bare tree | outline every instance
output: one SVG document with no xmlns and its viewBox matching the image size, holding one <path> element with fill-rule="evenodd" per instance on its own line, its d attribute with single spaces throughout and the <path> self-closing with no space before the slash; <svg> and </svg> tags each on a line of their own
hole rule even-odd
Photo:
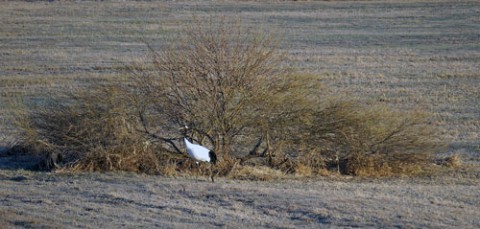
<svg viewBox="0 0 480 229">
<path fill-rule="evenodd" d="M 155 74 L 142 74 L 137 80 L 149 98 L 157 98 L 152 103 L 155 112 L 143 116 L 147 124 L 144 129 L 152 134 L 150 130 L 154 126 L 161 126 L 163 133 L 159 134 L 164 140 L 173 139 L 178 135 L 177 128 L 187 124 L 193 129 L 194 135 L 200 143 L 210 145 L 219 155 L 230 155 L 246 149 L 234 148 L 234 141 L 251 141 L 253 151 L 257 148 L 262 138 L 262 134 L 258 125 L 268 111 L 261 107 L 276 93 L 280 91 L 283 79 L 288 70 L 285 60 L 285 55 L 278 50 L 278 43 L 271 34 L 263 30 L 242 27 L 239 21 L 228 21 L 224 18 L 211 18 L 207 22 L 196 19 L 182 31 L 183 33 L 172 45 L 164 50 L 159 51 L 151 49 L 154 60 Z M 150 109 L 144 109 L 145 113 Z"/>
</svg>

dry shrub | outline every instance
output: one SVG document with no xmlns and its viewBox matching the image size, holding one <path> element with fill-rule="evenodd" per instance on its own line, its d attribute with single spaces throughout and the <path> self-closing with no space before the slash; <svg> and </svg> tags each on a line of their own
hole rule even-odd
<svg viewBox="0 0 480 229">
<path fill-rule="evenodd" d="M 229 177 L 231 178 L 243 180 L 256 180 L 265 181 L 276 180 L 280 179 L 285 178 L 285 174 L 282 171 L 273 169 L 269 167 L 263 166 L 258 166 L 254 167 L 250 166 L 238 166 L 230 173 Z"/>
<path fill-rule="evenodd" d="M 22 130 L 22 144 L 28 147 L 38 148 L 47 153 L 48 165 L 53 169 L 63 165 L 70 167 L 74 170 L 99 171 L 110 171 L 119 170 L 150 173 L 156 173 L 159 167 L 158 159 L 141 134 L 136 130 L 139 126 L 133 98 L 129 96 L 128 91 L 119 84 L 106 84 L 86 88 L 78 87 L 67 93 L 59 93 L 35 102 L 31 102 L 25 112 L 24 116 L 19 117 L 18 123 Z"/>
<path fill-rule="evenodd" d="M 149 72 L 135 69 L 135 81 L 139 89 L 150 103 L 145 106 L 144 118 L 147 124 L 145 129 L 150 133 L 154 133 L 162 138 L 177 138 L 182 135 L 177 129 L 185 124 L 189 126 L 194 139 L 211 148 L 221 157 L 233 157 L 248 153 L 265 132 L 259 122 L 275 115 L 271 110 L 265 110 L 265 104 L 269 104 L 273 97 L 285 88 L 283 84 L 287 69 L 285 56 L 278 48 L 278 43 L 272 34 L 257 28 L 243 26 L 240 21 L 224 17 L 211 17 L 205 20 L 194 18 L 192 24 L 187 24 L 175 40 L 162 50 L 151 50 L 155 72 Z M 159 126 L 164 126 L 160 132 L 153 129 Z"/>
<path fill-rule="evenodd" d="M 403 174 L 412 175 L 422 171 L 418 168 L 428 167 L 433 162 L 431 155 L 443 145 L 436 131 L 429 122 L 429 116 L 425 113 L 413 111 L 409 112 L 397 111 L 389 107 L 368 105 L 356 102 L 344 101 L 335 101 L 315 113 L 312 125 L 305 127 L 308 131 L 303 140 L 306 146 L 308 142 L 315 147 L 322 146 L 322 151 L 311 149 L 313 153 L 299 154 L 303 164 L 310 165 L 324 156 L 325 168 L 334 169 L 335 164 L 339 166 L 341 172 L 345 174 L 369 176 L 389 176 L 393 174 Z"/>
<path fill-rule="evenodd" d="M 300 74 L 293 77 L 288 85 L 303 85 L 285 94 L 279 93 L 279 97 L 270 104 L 262 106 L 269 109 L 275 116 L 269 117 L 268 122 L 264 125 L 271 144 L 271 155 L 291 158 L 293 164 L 299 163 L 311 168 L 313 174 L 318 175 L 322 174 L 326 171 L 354 175 L 360 175 L 375 174 L 381 176 L 388 176 L 398 173 L 413 175 L 432 164 L 431 155 L 444 146 L 438 132 L 431 123 L 429 114 L 419 111 L 400 111 L 390 107 L 352 100 L 338 99 L 328 95 L 321 90 L 315 95 L 308 96 L 312 91 L 308 85 L 317 85 L 318 83 L 312 75 Z M 273 168 L 280 169 L 286 173 L 291 173 L 292 166 L 288 167 L 288 163 L 281 168 L 274 162 L 263 164 Z"/>
<path fill-rule="evenodd" d="M 433 165 L 433 161 L 430 154 L 424 153 L 409 154 L 403 153 L 397 153 L 389 155 L 385 154 L 365 155 L 353 155 L 350 157 L 346 158 L 339 163 L 341 163 L 345 173 L 358 176 L 378 177 L 387 176 L 407 175 L 410 176 L 418 175 L 431 170 Z"/>
</svg>

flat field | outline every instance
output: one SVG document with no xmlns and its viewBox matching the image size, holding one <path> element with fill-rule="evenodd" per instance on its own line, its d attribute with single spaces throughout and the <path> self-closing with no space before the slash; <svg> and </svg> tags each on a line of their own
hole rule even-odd
<svg viewBox="0 0 480 229">
<path fill-rule="evenodd" d="M 0 227 L 138 227 L 263 227 L 443 227 L 480 228 L 480 194 L 478 166 L 480 155 L 480 4 L 476 1 L 310 1 L 306 2 L 276 1 L 215 1 L 88 2 L 0 2 L 0 147 L 14 141 L 15 128 L 12 124 L 12 111 L 16 110 L 19 96 L 34 99 L 43 95 L 69 89 L 74 84 L 90 84 L 126 74 L 125 67 L 136 61 L 148 61 L 145 41 L 158 49 L 167 44 L 175 32 L 194 15 L 202 17 L 213 14 L 242 19 L 242 23 L 277 32 L 282 39 L 282 49 L 287 50 L 299 71 L 317 73 L 330 92 L 342 96 L 376 101 L 401 109 L 425 109 L 435 114 L 434 124 L 444 133 L 449 144 L 446 154 L 459 153 L 469 168 L 434 178 L 379 180 L 362 180 L 341 178 L 301 181 L 292 180 L 260 183 L 255 182 L 220 180 L 214 184 L 203 182 L 195 183 L 189 178 L 164 178 L 126 174 L 52 174 L 0 169 Z M 0 157 L 0 168 L 11 167 L 12 159 Z"/>
<path fill-rule="evenodd" d="M 15 228 L 195 228 L 350 228 L 354 227 L 369 228 L 480 228 L 480 193 L 479 189 L 480 171 L 476 171 L 474 177 L 470 168 L 467 177 L 461 170 L 447 176 L 409 179 L 365 180 L 344 177 L 340 178 L 327 178 L 319 180 L 285 180 L 270 182 L 261 182 L 218 179 L 216 183 L 210 183 L 206 177 L 197 182 L 192 178 L 168 178 L 153 176 L 145 176 L 127 173 L 103 174 L 34 173 L 20 170 L 0 170 L 0 225 Z"/>
</svg>

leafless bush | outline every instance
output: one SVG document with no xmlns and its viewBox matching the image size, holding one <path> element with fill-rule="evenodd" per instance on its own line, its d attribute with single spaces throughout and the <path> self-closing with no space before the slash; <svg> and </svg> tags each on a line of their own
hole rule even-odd
<svg viewBox="0 0 480 229">
<path fill-rule="evenodd" d="M 22 129 L 22 144 L 39 149 L 47 154 L 48 162 L 45 167 L 55 168 L 59 162 L 65 165 L 72 165 L 74 169 L 79 169 L 91 171 L 100 171 L 123 170 L 148 172 L 152 173 L 157 170 L 158 164 L 156 156 L 149 147 L 148 143 L 138 131 L 138 116 L 131 96 L 119 84 L 94 86 L 89 88 L 76 88 L 67 93 L 60 93 L 36 102 L 31 102 L 24 114 L 17 119 L 17 123 Z"/>
<path fill-rule="evenodd" d="M 178 128 L 184 125 L 189 125 L 193 131 L 193 135 L 199 142 L 209 146 L 222 157 L 230 157 L 247 153 L 256 149 L 254 146 L 265 132 L 259 125 L 259 120 L 265 119 L 267 114 L 262 106 L 269 103 L 272 97 L 282 89 L 282 85 L 287 68 L 285 66 L 284 55 L 278 51 L 276 42 L 271 35 L 262 31 L 242 27 L 240 23 L 235 21 L 229 21 L 224 18 L 211 18 L 208 22 L 197 20 L 192 24 L 186 27 L 181 36 L 167 50 L 157 51 L 152 49 L 154 64 L 156 70 L 154 74 L 137 74 L 136 82 L 146 97 L 157 99 L 153 102 L 146 110 L 144 118 L 148 132 L 155 127 L 162 126 L 161 132 L 154 134 L 165 139 L 178 138 Z"/>
<path fill-rule="evenodd" d="M 326 146 L 324 156 L 329 157 L 331 162 L 339 163 L 343 173 L 359 175 L 373 174 L 388 170 L 387 173 L 407 173 L 402 169 L 413 165 L 418 167 L 427 166 L 432 163 L 431 154 L 440 149 L 443 145 L 436 131 L 429 122 L 429 117 L 426 113 L 413 111 L 403 112 L 384 106 L 362 104 L 357 102 L 342 101 L 335 102 L 316 112 L 314 124 L 309 129 L 310 140 Z M 414 173 L 410 169 L 408 173 Z"/>
</svg>

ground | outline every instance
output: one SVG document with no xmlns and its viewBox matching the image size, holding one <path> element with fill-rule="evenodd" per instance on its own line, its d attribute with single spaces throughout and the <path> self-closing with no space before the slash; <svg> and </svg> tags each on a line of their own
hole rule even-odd
<svg viewBox="0 0 480 229">
<path fill-rule="evenodd" d="M 159 49 L 168 43 L 172 33 L 195 14 L 201 16 L 217 14 L 241 18 L 242 23 L 278 33 L 282 41 L 282 49 L 288 51 L 297 70 L 316 73 L 332 94 L 382 103 L 401 109 L 423 109 L 434 113 L 432 124 L 437 126 L 446 137 L 447 149 L 438 153 L 439 157 L 460 154 L 465 165 L 457 170 L 448 170 L 432 177 L 373 179 L 327 177 L 310 180 L 291 179 L 261 182 L 220 179 L 214 185 L 205 180 L 195 183 L 192 178 L 147 176 L 124 173 L 82 174 L 30 172 L 22 169 L 31 159 L 0 156 L 0 227 L 15 228 L 63 228 L 78 227 L 82 228 L 155 227 L 165 228 L 258 227 L 292 228 L 345 227 L 403 228 L 415 227 L 442 228 L 480 228 L 480 187 L 479 183 L 480 127 L 480 3 L 476 1 L 448 1 L 444 0 L 406 1 L 389 0 L 385 1 L 277 1 L 273 2 L 235 1 L 212 2 L 208 1 L 89 2 L 85 1 L 59 2 L 0 2 L 0 137 L 0 150 L 13 144 L 17 139 L 13 118 L 22 98 L 30 102 L 59 90 L 69 90 L 72 84 L 93 84 L 107 78 L 128 74 L 125 67 L 135 62 L 148 60 L 146 42 Z"/>
<path fill-rule="evenodd" d="M 480 213 L 479 170 L 472 176 L 466 177 L 461 171 L 451 172 L 459 176 L 446 175 L 439 177 L 380 179 L 371 180 L 348 177 L 333 177 L 309 180 L 296 180 L 292 179 L 264 182 L 231 180 L 220 178 L 214 183 L 209 182 L 208 177 L 203 177 L 197 183 L 193 178 L 148 176 L 126 173 L 109 173 L 105 174 L 91 173 L 74 174 L 64 173 L 43 173 L 20 170 L 0 170 L 0 223 L 8 228 L 122 228 L 136 228 L 140 227 L 153 228 L 213 228 L 217 227 L 238 228 L 336 228 L 355 227 L 394 228 L 480 228 Z M 460 176 L 462 181 L 456 180 Z"/>
</svg>

